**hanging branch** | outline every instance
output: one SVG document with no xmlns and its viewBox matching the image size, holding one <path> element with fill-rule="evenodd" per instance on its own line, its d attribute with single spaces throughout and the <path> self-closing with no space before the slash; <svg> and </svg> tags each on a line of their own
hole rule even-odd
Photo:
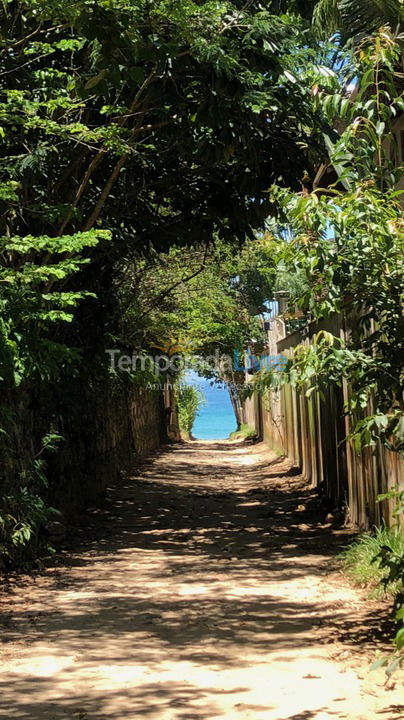
<svg viewBox="0 0 404 720">
<path fill-rule="evenodd" d="M 75 209 L 78 205 L 82 196 L 86 189 L 90 179 L 98 166 L 101 163 L 108 151 L 104 146 L 92 160 L 81 182 L 74 199 L 70 207 L 66 216 L 59 227 L 58 235 L 62 235 L 65 229 L 72 217 Z M 155 77 L 157 69 L 155 65 L 152 70 L 142 84 L 134 98 L 129 109 L 129 113 L 120 119 L 116 124 L 121 127 L 125 126 L 131 114 L 133 114 L 137 107 L 144 91 L 151 83 Z"/>
</svg>

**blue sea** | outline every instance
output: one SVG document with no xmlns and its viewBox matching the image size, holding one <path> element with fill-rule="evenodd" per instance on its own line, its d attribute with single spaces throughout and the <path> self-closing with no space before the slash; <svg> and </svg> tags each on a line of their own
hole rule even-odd
<svg viewBox="0 0 404 720">
<path fill-rule="evenodd" d="M 193 427 L 192 432 L 193 436 L 197 439 L 204 440 L 223 439 L 228 438 L 231 432 L 236 431 L 236 420 L 230 399 L 227 387 L 224 385 L 211 385 L 211 381 L 199 376 L 195 373 L 190 373 L 186 378 L 186 382 L 196 385 L 205 397 L 206 402 L 200 410 Z"/>
</svg>

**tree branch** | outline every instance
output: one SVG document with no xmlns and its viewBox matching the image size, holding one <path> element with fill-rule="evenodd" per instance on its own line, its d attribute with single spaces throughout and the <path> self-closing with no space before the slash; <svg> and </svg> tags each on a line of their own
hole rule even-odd
<svg viewBox="0 0 404 720">
<path fill-rule="evenodd" d="M 103 147 L 93 159 L 90 164 L 80 184 L 73 202 L 70 207 L 68 212 L 59 229 L 57 234 L 62 235 L 73 214 L 75 209 L 79 203 L 84 192 L 92 175 L 107 153 L 107 149 Z M 121 127 L 125 126 L 128 118 L 135 110 L 145 89 L 150 85 L 154 78 L 156 73 L 156 65 L 152 70 L 142 84 L 135 96 L 130 106 L 128 116 L 122 117 L 116 124 Z"/>
</svg>

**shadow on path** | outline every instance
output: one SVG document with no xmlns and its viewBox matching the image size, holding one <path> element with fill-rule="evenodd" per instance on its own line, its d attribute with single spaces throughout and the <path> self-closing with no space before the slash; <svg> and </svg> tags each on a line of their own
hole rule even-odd
<svg viewBox="0 0 404 720">
<path fill-rule="evenodd" d="M 11 583 L 4 622 L 3 649 L 6 671 L 0 684 L 0 717 L 24 720 L 95 719 L 212 720 L 216 718 L 266 720 L 367 717 L 357 675 L 331 657 L 360 642 L 366 647 L 372 632 L 379 643 L 389 628 L 380 628 L 373 608 L 365 609 L 355 591 L 330 580 L 330 562 L 349 537 L 348 531 L 323 526 L 318 500 L 287 461 L 269 455 L 263 446 L 196 442 L 170 448 L 145 465 L 137 476 L 110 487 L 104 509 L 88 513 L 72 547 L 64 553 L 61 563 L 33 580 Z M 345 649 L 335 645 L 338 633 L 346 645 Z"/>
</svg>

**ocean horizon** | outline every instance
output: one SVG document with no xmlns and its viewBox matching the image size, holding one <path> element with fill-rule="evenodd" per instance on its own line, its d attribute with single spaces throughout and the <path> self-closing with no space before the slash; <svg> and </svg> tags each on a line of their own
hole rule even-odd
<svg viewBox="0 0 404 720">
<path fill-rule="evenodd" d="M 203 394 L 205 398 L 205 403 L 200 410 L 193 427 L 192 434 L 195 439 L 206 440 L 210 440 L 227 439 L 231 433 L 237 429 L 236 419 L 227 387 L 224 383 L 219 385 L 205 378 L 192 373 L 186 379 L 187 382 L 197 387 Z"/>
</svg>

